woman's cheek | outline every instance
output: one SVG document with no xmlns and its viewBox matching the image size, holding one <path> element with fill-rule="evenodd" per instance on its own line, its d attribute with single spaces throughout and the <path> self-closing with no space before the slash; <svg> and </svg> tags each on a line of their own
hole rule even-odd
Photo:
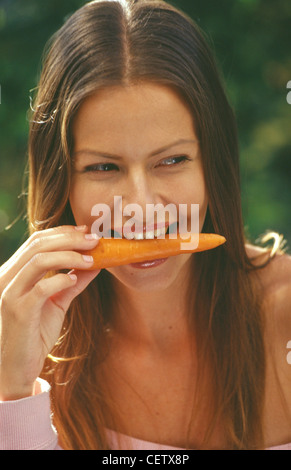
<svg viewBox="0 0 291 470">
<path fill-rule="evenodd" d="M 85 225 L 83 224 L 89 225 L 91 216 L 91 211 L 92 205 L 90 201 L 90 196 L 86 190 L 85 185 L 78 184 L 76 181 L 72 186 L 69 199 L 70 204 L 71 208 L 73 214 L 77 225 Z"/>
<path fill-rule="evenodd" d="M 77 225 L 87 225 L 90 231 L 94 231 L 93 228 L 94 223 L 100 218 L 106 217 L 107 224 L 111 225 L 111 213 L 113 213 L 112 204 L 110 203 L 111 197 L 104 191 L 97 190 L 95 182 L 86 181 L 88 182 L 76 182 L 72 187 L 69 200 L 70 201 L 71 209 Z M 106 214 L 103 214 L 102 209 L 102 205 L 106 206 Z M 106 194 L 107 198 L 104 198 L 104 194 Z"/>
</svg>

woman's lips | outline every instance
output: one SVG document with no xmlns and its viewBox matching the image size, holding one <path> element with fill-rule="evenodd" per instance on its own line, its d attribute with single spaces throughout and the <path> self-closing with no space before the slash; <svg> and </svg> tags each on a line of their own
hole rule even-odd
<svg viewBox="0 0 291 470">
<path fill-rule="evenodd" d="M 136 263 L 131 263 L 130 266 L 137 269 L 144 269 L 153 268 L 159 266 L 164 263 L 169 258 L 160 258 L 162 259 L 150 260 L 152 261 L 147 261 Z"/>
</svg>

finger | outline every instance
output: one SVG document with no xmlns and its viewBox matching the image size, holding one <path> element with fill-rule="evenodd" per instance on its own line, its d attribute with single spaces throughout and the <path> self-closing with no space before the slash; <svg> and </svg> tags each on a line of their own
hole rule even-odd
<svg viewBox="0 0 291 470">
<path fill-rule="evenodd" d="M 10 263 L 10 269 L 7 270 L 5 274 L 1 273 L 1 283 L 3 286 L 2 290 L 17 274 L 23 267 L 27 263 L 31 261 L 35 255 L 38 255 L 43 252 L 64 251 L 72 250 L 83 251 L 95 247 L 98 242 L 98 237 L 76 230 L 70 230 L 65 233 L 61 232 L 54 235 L 52 231 L 50 236 L 39 236 L 22 250 L 21 254 L 14 258 L 14 264 Z"/>
<path fill-rule="evenodd" d="M 65 311 L 68 309 L 73 299 L 79 295 L 100 272 L 100 270 L 88 271 L 76 271 L 74 270 L 67 274 L 77 277 L 76 283 L 72 286 L 62 291 L 57 293 L 51 297 L 51 300 L 57 305 Z"/>
<path fill-rule="evenodd" d="M 45 245 L 45 240 L 47 240 L 47 246 L 49 247 L 46 251 L 54 250 L 58 241 L 68 241 L 75 236 L 76 241 L 84 238 L 84 236 L 89 228 L 85 225 L 80 227 L 70 226 L 60 226 L 36 232 L 30 236 L 12 256 L 0 268 L 0 273 L 2 280 L 8 284 L 13 277 L 30 258 Z"/>
<path fill-rule="evenodd" d="M 27 293 L 32 289 L 35 284 L 39 282 L 42 277 L 50 271 L 54 271 L 66 269 L 88 269 L 93 263 L 93 258 L 73 251 L 62 251 L 56 252 L 38 253 L 18 272 L 9 285 L 9 290 L 13 290 L 14 296 L 18 297 L 18 298 Z"/>
<path fill-rule="evenodd" d="M 77 283 L 77 276 L 74 274 L 67 274 L 59 273 L 50 277 L 41 279 L 38 283 L 35 284 L 29 295 L 32 305 L 40 307 L 49 299 L 57 295 L 58 293 L 71 288 Z"/>
</svg>

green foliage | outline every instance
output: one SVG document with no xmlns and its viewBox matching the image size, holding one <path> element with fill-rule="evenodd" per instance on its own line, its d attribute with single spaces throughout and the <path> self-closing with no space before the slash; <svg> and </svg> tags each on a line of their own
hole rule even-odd
<svg viewBox="0 0 291 470">
<path fill-rule="evenodd" d="M 287 83 L 291 78 L 290 32 L 291 28 L 291 0 L 200 0 L 178 0 L 170 2 L 183 10 L 196 21 L 208 36 L 225 79 L 226 90 L 237 115 L 240 139 L 242 175 L 242 198 L 246 229 L 252 241 L 267 230 L 274 230 L 283 233 L 290 245 L 291 227 L 289 212 L 291 197 L 291 105 L 287 103 Z M 0 77 L 1 93 L 0 116 L 0 264 L 10 256 L 26 237 L 25 206 L 25 171 L 27 151 L 27 136 L 28 130 L 27 113 L 31 91 L 37 84 L 43 49 L 48 39 L 72 12 L 86 2 L 79 0 L 48 0 L 44 2 L 37 0 L 0 0 Z M 16 220 L 9 231 L 5 230 L 6 225 Z"/>
</svg>

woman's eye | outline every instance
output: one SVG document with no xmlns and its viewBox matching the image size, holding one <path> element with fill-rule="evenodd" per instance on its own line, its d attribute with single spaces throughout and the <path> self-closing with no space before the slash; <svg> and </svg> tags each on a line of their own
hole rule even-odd
<svg viewBox="0 0 291 470">
<path fill-rule="evenodd" d="M 118 171 L 118 169 L 117 165 L 110 163 L 106 163 L 102 164 L 99 164 L 89 165 L 84 168 L 84 171 L 85 173 L 90 172 L 94 173 L 95 172 L 103 172 Z"/>
<path fill-rule="evenodd" d="M 181 155 L 179 156 L 175 156 L 168 158 L 165 159 L 160 162 L 159 162 L 158 166 L 171 166 L 183 163 L 187 161 L 190 161 L 190 158 L 185 155 Z"/>
</svg>

